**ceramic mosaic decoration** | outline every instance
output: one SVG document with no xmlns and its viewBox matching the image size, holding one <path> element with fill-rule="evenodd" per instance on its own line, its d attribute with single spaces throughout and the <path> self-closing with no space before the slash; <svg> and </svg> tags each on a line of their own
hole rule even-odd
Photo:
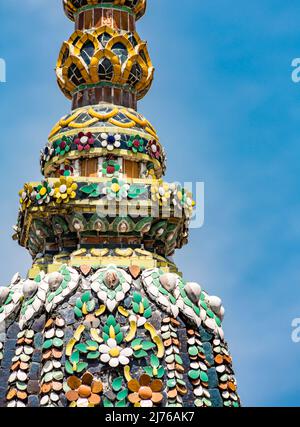
<svg viewBox="0 0 300 427">
<path fill-rule="evenodd" d="M 240 402 L 230 356 L 222 328 L 224 309 L 220 299 L 205 292 L 199 284 L 185 280 L 171 260 L 175 251 L 187 243 L 189 223 L 193 213 L 194 202 L 191 194 L 179 185 L 163 182 L 166 165 L 165 151 L 151 123 L 137 111 L 137 101 L 144 97 L 152 83 L 154 71 L 146 44 L 136 32 L 136 21 L 145 14 L 147 0 L 64 0 L 64 9 L 69 18 L 75 22 L 75 31 L 62 46 L 56 68 L 58 84 L 64 94 L 72 100 L 72 110 L 55 125 L 41 154 L 42 181 L 25 184 L 20 193 L 20 211 L 14 237 L 32 255 L 33 263 L 26 280 L 15 274 L 9 286 L 0 288 L 0 406 L 17 407 L 206 407 L 240 406 Z"/>
</svg>

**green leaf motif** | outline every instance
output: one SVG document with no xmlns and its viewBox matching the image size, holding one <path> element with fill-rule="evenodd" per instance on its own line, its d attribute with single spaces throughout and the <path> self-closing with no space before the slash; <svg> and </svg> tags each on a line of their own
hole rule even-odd
<svg viewBox="0 0 300 427">
<path fill-rule="evenodd" d="M 123 389 L 125 390 L 120 391 L 117 396 L 117 400 L 121 401 L 127 398 L 128 394 L 128 390 L 127 389 Z"/>
<path fill-rule="evenodd" d="M 93 352 L 88 353 L 87 358 L 87 359 L 92 360 L 98 359 L 100 357 L 100 353 L 97 351 Z"/>
<path fill-rule="evenodd" d="M 84 303 L 88 303 L 86 302 L 90 301 L 91 297 L 91 293 L 88 291 L 86 292 L 82 295 L 81 300 Z"/>
<path fill-rule="evenodd" d="M 87 369 L 88 365 L 88 363 L 82 362 L 78 364 L 77 367 L 77 372 L 80 373 L 86 369 Z"/>
<path fill-rule="evenodd" d="M 152 315 L 152 311 L 151 307 L 150 307 L 146 309 L 144 313 L 144 317 L 147 319 L 151 317 Z"/>
<path fill-rule="evenodd" d="M 120 332 L 116 335 L 116 340 L 117 344 L 121 344 L 121 343 L 123 340 L 123 334 L 124 333 Z"/>
<path fill-rule="evenodd" d="M 152 367 L 154 368 L 158 368 L 159 366 L 159 358 L 158 360 L 157 356 L 153 355 L 151 355 L 150 362 Z"/>
<path fill-rule="evenodd" d="M 117 377 L 119 378 L 115 378 L 112 383 L 112 387 L 115 392 L 119 392 L 121 390 L 123 381 L 123 377 Z"/>
<path fill-rule="evenodd" d="M 139 359 L 147 356 L 147 352 L 143 350 L 139 350 L 134 352 L 134 356 Z"/>
<path fill-rule="evenodd" d="M 133 301 L 138 304 L 140 304 L 142 301 L 142 297 L 139 293 L 135 292 L 133 295 Z"/>
<path fill-rule="evenodd" d="M 104 407 L 112 407 L 114 406 L 112 402 L 106 398 L 105 399 L 104 397 L 103 402 Z"/>
<path fill-rule="evenodd" d="M 80 191 L 86 194 L 90 197 L 95 198 L 99 197 L 101 193 L 99 189 L 99 185 L 96 183 L 92 183 L 94 184 L 91 184 L 84 186 L 80 188 Z"/>
<path fill-rule="evenodd" d="M 132 347 L 135 347 L 141 345 L 142 341 L 142 340 L 141 338 L 137 338 L 133 340 L 131 344 Z"/>
<path fill-rule="evenodd" d="M 75 350 L 70 357 L 70 362 L 74 364 L 74 363 L 77 364 L 79 363 L 80 358 L 80 354 L 78 350 Z"/>
<path fill-rule="evenodd" d="M 150 367 L 144 367 L 144 372 L 151 377 L 153 377 L 153 369 Z"/>
<path fill-rule="evenodd" d="M 133 310 L 137 315 L 139 312 L 139 304 L 135 302 L 133 302 Z"/>
<path fill-rule="evenodd" d="M 66 360 L 65 365 L 66 372 L 71 375 L 73 374 L 73 368 L 71 364 L 68 360 Z"/>
<path fill-rule="evenodd" d="M 142 349 L 146 351 L 148 351 L 153 348 L 157 346 L 153 343 L 148 341 L 144 341 L 142 344 Z"/>
<path fill-rule="evenodd" d="M 76 349 L 80 352 L 86 354 L 88 352 L 87 347 L 85 344 L 81 343 L 80 343 L 76 345 L 75 348 Z"/>
<path fill-rule="evenodd" d="M 142 188 L 135 185 L 131 185 L 128 193 L 128 197 L 132 199 L 135 199 L 144 194 L 147 190 L 146 188 Z"/>
<path fill-rule="evenodd" d="M 157 379 L 158 377 L 159 379 L 163 377 L 165 373 L 165 369 L 161 366 L 162 367 L 159 367 L 157 375 Z"/>
<path fill-rule="evenodd" d="M 74 308 L 74 312 L 77 318 L 81 318 L 83 315 L 82 311 L 77 307 L 75 306 Z"/>
</svg>

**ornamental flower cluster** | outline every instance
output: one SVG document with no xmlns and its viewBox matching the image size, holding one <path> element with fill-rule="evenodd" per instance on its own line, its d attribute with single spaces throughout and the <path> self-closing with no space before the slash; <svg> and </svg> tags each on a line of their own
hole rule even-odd
<svg viewBox="0 0 300 427">
<path fill-rule="evenodd" d="M 55 155 L 62 156 L 63 156 L 68 153 L 71 149 L 72 142 L 71 138 L 69 138 L 65 136 L 63 136 L 63 137 L 57 140 L 53 143 L 53 147 L 55 152 Z"/>
<path fill-rule="evenodd" d="M 121 169 L 121 167 L 119 163 L 115 160 L 111 159 L 108 159 L 104 161 L 102 165 L 102 176 L 108 177 L 109 178 L 118 177 L 120 173 Z"/>
<path fill-rule="evenodd" d="M 134 136 L 132 136 L 127 143 L 128 148 L 132 150 L 135 153 L 142 153 L 144 150 L 144 139 L 142 138 L 138 135 Z"/>
<path fill-rule="evenodd" d="M 192 197 L 192 194 L 180 186 L 173 184 L 164 183 L 161 179 L 152 184 L 151 189 L 151 198 L 153 202 L 157 203 L 161 206 L 168 206 L 171 202 L 178 213 L 184 211 L 187 216 L 191 218 L 195 204 Z"/>
<path fill-rule="evenodd" d="M 101 146 L 109 151 L 113 151 L 115 149 L 119 149 L 121 146 L 121 135 L 119 134 L 115 134 L 101 133 Z"/>
<path fill-rule="evenodd" d="M 115 368 L 121 365 L 125 366 L 129 364 L 129 359 L 133 354 L 133 350 L 130 348 L 123 348 L 118 345 L 115 339 L 109 338 L 106 344 L 99 345 L 99 351 L 101 354 L 100 358 L 101 362 L 106 363 L 110 366 Z"/>
<path fill-rule="evenodd" d="M 163 398 L 162 390 L 163 388 L 163 383 L 160 379 L 152 380 L 150 376 L 146 374 L 142 374 L 139 380 L 133 379 L 129 381 L 128 386 L 129 391 L 132 392 L 128 396 L 128 401 L 136 407 L 152 407 L 158 405 L 162 402 Z"/>
<path fill-rule="evenodd" d="M 90 149 L 94 146 L 95 140 L 91 132 L 86 133 L 80 132 L 74 139 L 74 143 L 76 144 L 78 151 L 90 151 Z"/>
<path fill-rule="evenodd" d="M 157 160 L 161 158 L 162 152 L 161 147 L 157 141 L 153 140 L 154 141 L 149 141 L 149 143 L 147 145 L 147 150 L 150 156 L 153 158 L 157 159 Z"/>
<path fill-rule="evenodd" d="M 78 187 L 71 177 L 61 177 L 54 185 L 54 192 L 53 196 L 57 204 L 65 203 L 69 203 L 70 200 L 76 198 L 76 191 Z"/>
<path fill-rule="evenodd" d="M 131 186 L 124 181 L 114 178 L 113 177 L 112 181 L 108 182 L 106 186 L 106 187 L 103 188 L 102 193 L 106 196 L 108 200 L 115 200 L 120 201 L 124 199 L 127 199 L 128 195 L 128 192 Z"/>
<path fill-rule="evenodd" d="M 19 192 L 20 198 L 20 203 L 23 210 L 30 207 L 33 203 L 37 203 L 38 205 L 47 204 L 51 201 L 51 197 L 54 195 L 54 191 L 52 185 L 47 182 L 49 181 L 45 180 L 35 187 L 29 184 L 25 184 L 24 188 Z"/>
<path fill-rule="evenodd" d="M 76 199 L 76 191 L 78 187 L 71 177 L 66 177 L 62 176 L 54 184 L 50 183 L 46 180 L 44 180 L 39 184 L 35 187 L 29 184 L 25 184 L 23 189 L 19 192 L 20 200 L 21 207 L 23 211 L 28 208 L 32 205 L 36 204 L 39 206 L 52 202 L 61 203 L 68 203 L 72 199 Z"/>
</svg>

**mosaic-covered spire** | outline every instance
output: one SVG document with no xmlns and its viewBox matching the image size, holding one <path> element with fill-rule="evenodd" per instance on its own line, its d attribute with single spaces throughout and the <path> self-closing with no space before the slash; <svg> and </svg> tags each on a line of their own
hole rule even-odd
<svg viewBox="0 0 300 427">
<path fill-rule="evenodd" d="M 141 99 L 148 91 L 152 83 L 154 70 L 148 52 L 146 43 L 141 40 L 136 31 L 136 18 L 145 12 L 146 1 L 115 1 L 113 7 L 111 3 L 101 1 L 95 2 L 81 1 L 68 1 L 64 2 L 65 11 L 75 20 L 75 31 L 68 41 L 64 43 L 61 49 L 57 65 L 57 73 L 58 83 L 64 94 L 73 101 L 73 108 L 81 107 L 85 105 L 94 105 L 100 102 L 107 102 L 132 108 L 136 108 L 137 100 Z"/>
<path fill-rule="evenodd" d="M 0 288 L 0 351 L 0 406 L 143 407 L 240 406 L 231 359 L 222 327 L 224 308 L 220 299 L 205 292 L 199 284 L 184 280 L 170 256 L 187 242 L 189 222 L 192 216 L 194 203 L 191 194 L 179 185 L 162 181 L 166 165 L 165 152 L 154 128 L 147 119 L 137 112 L 137 101 L 143 97 L 151 86 L 154 72 L 146 45 L 136 33 L 136 20 L 145 13 L 146 0 L 64 0 L 66 14 L 75 22 L 75 31 L 61 49 L 56 69 L 58 83 L 64 94 L 72 100 L 72 110 L 55 125 L 41 154 L 42 181 L 25 184 L 20 194 L 20 210 L 14 238 L 31 253 L 33 261 L 26 280 L 16 273 L 8 287 Z"/>
</svg>

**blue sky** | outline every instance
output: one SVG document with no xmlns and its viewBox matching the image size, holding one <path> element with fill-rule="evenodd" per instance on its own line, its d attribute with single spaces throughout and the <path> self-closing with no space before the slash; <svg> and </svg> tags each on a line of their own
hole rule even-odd
<svg viewBox="0 0 300 427">
<path fill-rule="evenodd" d="M 189 246 L 177 252 L 176 260 L 186 279 L 200 282 L 209 293 L 222 296 L 226 310 L 225 330 L 234 360 L 243 405 L 300 406 L 300 344 L 291 342 L 291 320 L 300 316 L 300 254 L 299 250 L 300 222 L 299 178 L 300 168 L 299 155 L 300 86 L 291 81 L 291 60 L 300 56 L 299 0 L 212 0 L 208 2 L 196 0 L 149 0 L 148 14 L 139 22 L 138 29 L 141 37 L 148 41 L 150 53 L 156 69 L 155 81 L 151 91 L 138 108 L 155 126 L 168 153 L 168 181 L 205 181 L 205 227 L 192 231 Z M 1 226 L 1 283 L 6 285 L 16 270 L 24 274 L 30 265 L 30 257 L 11 240 L 11 227 L 16 221 L 18 205 L 18 191 L 25 182 L 39 178 L 39 153 L 53 124 L 70 110 L 70 105 L 57 88 L 53 69 L 62 41 L 69 37 L 73 27 L 63 14 L 60 0 L 26 0 L 20 8 L 20 0 L 11 0 L 0 5 L 1 23 L 0 56 L 7 61 L 7 84 L 0 84 L 1 138 L 2 145 L 0 174 Z"/>
</svg>

